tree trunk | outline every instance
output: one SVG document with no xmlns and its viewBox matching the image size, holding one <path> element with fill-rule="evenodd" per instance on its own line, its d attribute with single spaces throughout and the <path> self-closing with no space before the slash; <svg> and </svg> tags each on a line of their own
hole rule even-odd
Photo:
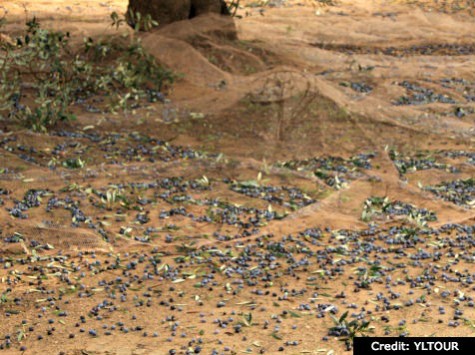
<svg viewBox="0 0 475 355">
<path fill-rule="evenodd" d="M 135 27 L 134 19 L 137 17 L 130 14 L 140 13 L 142 18 L 148 15 L 161 26 L 174 22 L 188 19 L 208 13 L 213 13 L 230 15 L 226 4 L 224 0 L 129 0 L 129 3 L 127 15 L 127 20 L 130 26 Z"/>
</svg>

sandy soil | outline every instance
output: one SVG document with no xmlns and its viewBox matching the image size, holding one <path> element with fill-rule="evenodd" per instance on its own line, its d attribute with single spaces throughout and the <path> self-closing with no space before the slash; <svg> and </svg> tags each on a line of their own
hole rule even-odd
<svg viewBox="0 0 475 355">
<path fill-rule="evenodd" d="M 41 136 L 5 122 L 0 137 L 1 302 L 0 353 L 46 354 L 235 354 L 239 353 L 332 354 L 348 353 L 346 328 L 335 329 L 331 316 L 338 318 L 349 310 L 348 320 L 369 321 L 370 328 L 355 335 L 468 336 L 474 335 L 475 153 L 475 26 L 473 1 L 427 2 L 340 0 L 329 6 L 317 1 L 269 1 L 266 5 L 244 0 L 237 19 L 206 16 L 174 24 L 141 35 L 144 46 L 163 64 L 183 75 L 168 93 L 168 102 L 146 105 L 126 114 L 93 114 L 80 105 L 74 108 L 79 120 Z M 5 39 L 14 39 L 26 19 L 35 15 L 43 26 L 71 32 L 78 44 L 84 36 L 119 36 L 125 29 L 111 29 L 109 13 L 125 11 L 126 1 L 2 1 L 9 22 L 1 29 Z M 80 158 L 86 166 L 69 170 L 60 163 Z M 60 162 L 55 170 L 49 168 L 53 155 Z"/>
</svg>

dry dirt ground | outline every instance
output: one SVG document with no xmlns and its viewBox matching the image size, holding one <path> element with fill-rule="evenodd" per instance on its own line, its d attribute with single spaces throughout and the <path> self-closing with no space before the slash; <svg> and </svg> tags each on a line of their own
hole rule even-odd
<svg viewBox="0 0 475 355">
<path fill-rule="evenodd" d="M 39 135 L 9 124 L 2 124 L 0 138 L 1 304 L 0 353 L 51 354 L 275 354 L 347 354 L 352 335 L 473 336 L 475 324 L 475 36 L 474 1 L 423 2 L 342 0 L 330 1 L 267 1 L 244 1 L 235 21 L 213 17 L 196 18 L 141 35 L 146 48 L 163 63 L 183 76 L 168 93 L 168 102 L 145 105 L 125 114 L 90 113 L 92 107 L 75 106 L 78 121 Z M 0 7 L 8 13 L 4 34 L 14 38 L 26 19 L 36 15 L 43 26 L 70 31 L 78 42 L 85 36 L 119 35 L 110 25 L 109 13 L 125 11 L 126 1 L 3 1 Z M 348 311 L 348 317 L 336 328 L 332 317 L 338 319 Z"/>
</svg>

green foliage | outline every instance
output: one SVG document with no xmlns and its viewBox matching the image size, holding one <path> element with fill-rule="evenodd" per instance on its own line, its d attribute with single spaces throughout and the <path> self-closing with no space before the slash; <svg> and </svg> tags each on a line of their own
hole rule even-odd
<svg viewBox="0 0 475 355">
<path fill-rule="evenodd" d="M 6 292 L 2 292 L 2 294 L 0 296 L 0 304 L 3 304 L 8 303 L 8 295 L 9 291 L 4 291 Z"/>
<path fill-rule="evenodd" d="M 242 315 L 243 323 L 241 323 L 247 327 L 250 327 L 256 324 L 253 322 L 253 318 L 252 313 L 247 313 Z"/>
<path fill-rule="evenodd" d="M 80 158 L 70 158 L 66 160 L 62 163 L 63 166 L 70 169 L 79 169 L 84 167 L 85 166 L 85 162 L 79 157 Z"/>
<path fill-rule="evenodd" d="M 133 27 L 136 32 L 140 30 L 149 31 L 154 28 L 158 26 L 158 22 L 152 19 L 151 15 L 147 14 L 146 16 L 142 16 L 139 12 L 135 12 L 135 13 L 131 10 L 129 10 L 125 18 L 121 18 L 116 12 L 111 13 L 112 25 L 118 29 L 121 25 L 127 22 L 129 24 Z"/>
<path fill-rule="evenodd" d="M 62 120 L 74 119 L 74 116 L 68 111 L 68 107 L 72 102 L 72 91 L 74 87 L 74 77 L 71 77 L 71 70 L 68 64 L 60 58 L 61 53 L 66 52 L 69 33 L 54 32 L 41 29 L 35 18 L 26 24 L 27 28 L 25 35 L 17 39 L 17 47 L 4 43 L 1 48 L 2 52 L 0 56 L 0 77 L 2 83 L 0 89 L 0 113 L 7 111 L 9 118 L 14 118 L 23 121 L 26 125 L 34 130 L 39 131 Z M 34 91 L 34 101 L 26 106 L 21 103 L 26 90 Z"/>
<path fill-rule="evenodd" d="M 369 198 L 364 202 L 364 206 L 361 218 L 363 221 L 368 222 L 375 217 L 380 218 L 385 218 L 402 216 L 421 227 L 425 227 L 428 221 L 436 221 L 437 219 L 435 212 L 424 209 L 420 209 L 415 206 L 399 201 L 392 201 L 387 197 L 380 197 L 374 196 Z"/>
<path fill-rule="evenodd" d="M 347 310 L 339 319 L 331 315 L 333 321 L 335 325 L 329 329 L 329 335 L 335 335 L 340 336 L 342 341 L 348 341 L 352 342 L 355 337 L 358 336 L 363 335 L 368 332 L 372 332 L 374 329 L 374 327 L 370 326 L 370 321 L 362 320 L 358 320 L 346 321 L 349 313 Z"/>
<path fill-rule="evenodd" d="M 153 102 L 161 98 L 160 92 L 164 84 L 173 82 L 175 78 L 174 74 L 157 63 L 156 59 L 145 51 L 139 38 L 132 34 L 96 41 L 91 38 L 84 39 L 84 45 L 74 54 L 69 42 L 70 34 L 41 28 L 37 20 L 27 21 L 25 33 L 16 39 L 16 45 L 0 42 L 0 119 L 15 120 L 35 131 L 46 131 L 61 121 L 69 121 L 76 118 L 71 109 L 73 103 L 86 100 L 96 95 L 108 97 L 109 105 L 106 111 L 114 111 L 119 108 L 125 110 L 144 99 Z M 141 18 L 137 13 L 134 18 L 139 20 L 140 25 L 149 28 L 157 24 L 148 17 Z M 114 12 L 111 16 L 114 26 L 118 27 L 125 21 Z"/>
<path fill-rule="evenodd" d="M 389 197 L 371 197 L 364 201 L 364 207 L 361 219 L 366 222 L 370 221 L 373 216 L 382 213 L 386 211 L 390 205 Z"/>
<path fill-rule="evenodd" d="M 227 3 L 228 10 L 231 15 L 231 16 L 236 17 L 237 15 L 237 11 L 239 8 L 239 6 L 240 0 L 232 0 L 228 5 Z"/>
</svg>

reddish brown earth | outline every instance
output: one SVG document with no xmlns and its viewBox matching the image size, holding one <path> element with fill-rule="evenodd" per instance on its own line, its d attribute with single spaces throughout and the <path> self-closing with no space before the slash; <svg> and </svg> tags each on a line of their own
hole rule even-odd
<svg viewBox="0 0 475 355">
<path fill-rule="evenodd" d="M 6 122 L 0 137 L 1 304 L 0 354 L 149 354 L 224 353 L 346 354 L 345 335 L 335 337 L 331 315 L 338 318 L 349 310 L 348 320 L 368 321 L 370 328 L 355 335 L 472 336 L 474 332 L 475 178 L 475 27 L 473 2 L 381 2 L 342 0 L 328 6 L 316 1 L 241 2 L 240 18 L 200 17 L 141 34 L 144 46 L 161 62 L 183 76 L 169 91 L 167 103 L 148 104 L 128 113 L 95 114 L 78 105 L 74 108 L 79 120 L 52 130 L 49 134 L 36 134 Z M 0 7 L 7 11 L 8 24 L 2 29 L 4 38 L 14 38 L 26 19 L 36 15 L 44 27 L 70 31 L 78 44 L 84 36 L 120 36 L 110 25 L 109 13 L 125 11 L 127 1 L 5 1 Z M 453 181 L 465 181 L 465 188 L 449 189 L 450 196 L 431 192 L 430 186 Z M 27 200 L 33 203 L 23 220 L 11 210 Z M 82 167 L 70 170 L 62 165 L 69 159 L 84 162 Z M 376 200 L 365 210 L 371 197 L 388 198 L 380 207 Z M 424 219 L 428 210 L 438 217 Z M 415 212 L 410 217 L 407 203 Z"/>
</svg>

